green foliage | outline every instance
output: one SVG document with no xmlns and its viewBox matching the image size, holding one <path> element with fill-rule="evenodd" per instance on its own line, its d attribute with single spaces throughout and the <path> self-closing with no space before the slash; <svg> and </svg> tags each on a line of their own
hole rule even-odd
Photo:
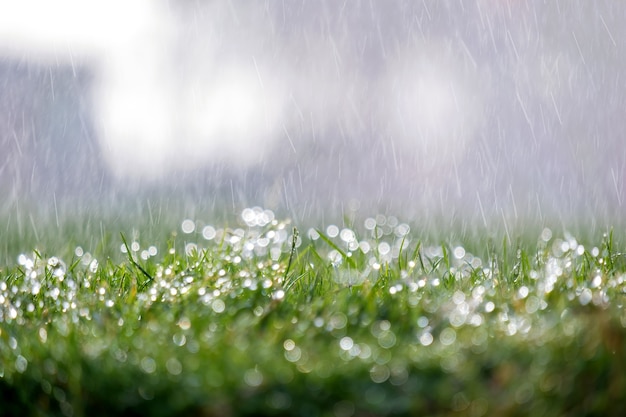
<svg viewBox="0 0 626 417">
<path fill-rule="evenodd" d="M 543 232 L 535 245 L 472 239 L 467 245 L 444 243 L 433 245 L 406 225 L 373 225 L 330 233 L 312 229 L 305 234 L 271 217 L 247 218 L 241 225 L 173 235 L 165 242 L 143 242 L 139 233 L 123 234 L 114 244 L 121 252 L 106 251 L 89 253 L 83 247 L 55 257 L 42 251 L 19 255 L 16 263 L 0 267 L 0 415 L 64 416 L 103 415 L 179 415 L 236 416 L 259 415 L 362 416 L 465 415 L 469 416 L 566 415 L 622 415 L 626 378 L 626 299 L 626 260 L 610 231 L 597 246 L 584 246 L 568 233 L 562 239 Z M 469 253 L 468 247 L 481 248 L 483 253 Z"/>
</svg>

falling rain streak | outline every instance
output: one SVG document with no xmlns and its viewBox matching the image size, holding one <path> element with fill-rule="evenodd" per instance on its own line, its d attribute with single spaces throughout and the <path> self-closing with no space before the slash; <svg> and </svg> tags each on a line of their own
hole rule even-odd
<svg viewBox="0 0 626 417">
<path fill-rule="evenodd" d="M 219 4 L 139 2 L 129 9 L 121 1 L 99 2 L 90 10 L 69 0 L 55 8 L 44 6 L 49 19 L 27 26 L 29 6 L 5 5 L 0 12 L 0 75 L 4 84 L 0 105 L 0 189 L 6 197 L 0 211 L 24 230 L 23 212 L 51 211 L 59 228 L 70 211 L 129 210 L 148 197 L 173 196 L 182 201 L 178 216 L 189 215 L 209 205 L 236 211 L 256 203 L 284 213 L 299 221 L 315 218 L 336 218 L 349 211 L 394 213 L 414 222 L 437 216 L 445 224 L 455 220 L 508 230 L 551 221 L 575 222 L 590 215 L 598 225 L 621 221 L 626 156 L 621 135 L 624 81 L 625 28 L 618 19 L 624 6 L 609 1 L 584 5 L 483 0 L 461 7 L 454 2 L 406 2 L 390 7 L 384 4 L 280 2 Z M 115 33 L 105 22 L 117 21 Z"/>
</svg>

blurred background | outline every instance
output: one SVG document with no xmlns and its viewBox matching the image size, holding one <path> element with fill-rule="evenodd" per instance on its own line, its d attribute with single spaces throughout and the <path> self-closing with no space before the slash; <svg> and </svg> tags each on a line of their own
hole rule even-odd
<svg viewBox="0 0 626 417">
<path fill-rule="evenodd" d="M 480 228 L 511 228 L 548 222 L 581 223 L 590 228 L 621 222 L 626 188 L 625 104 L 626 82 L 626 3 L 611 1 L 578 2 L 519 0 L 356 2 L 318 1 L 132 1 L 25 0 L 0 4 L 0 211 L 8 227 L 17 222 L 25 230 L 46 215 L 58 222 L 82 212 L 136 213 L 172 211 L 181 216 L 210 216 L 212 211 L 240 212 L 243 207 L 259 205 L 292 217 L 297 224 L 354 214 L 390 213 L 408 220 L 454 222 Z"/>
</svg>

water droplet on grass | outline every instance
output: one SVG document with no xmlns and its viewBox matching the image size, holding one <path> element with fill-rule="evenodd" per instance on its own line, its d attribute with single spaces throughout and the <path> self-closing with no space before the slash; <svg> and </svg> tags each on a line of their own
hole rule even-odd
<svg viewBox="0 0 626 417">
<path fill-rule="evenodd" d="M 540 236 L 542 241 L 547 242 L 552 238 L 552 231 L 548 228 L 544 228 Z"/>
<path fill-rule="evenodd" d="M 375 229 L 377 224 L 375 219 L 373 218 L 367 218 L 366 220 L 365 218 L 364 225 L 365 229 L 369 230 L 371 231 Z"/>
<path fill-rule="evenodd" d="M 171 358 L 166 361 L 166 368 L 168 372 L 172 375 L 178 375 L 182 373 L 182 369 L 183 369 L 182 365 L 178 359 L 174 357 Z"/>
<path fill-rule="evenodd" d="M 339 342 L 339 344 L 342 350 L 347 351 L 349 351 L 354 345 L 353 339 L 347 336 L 345 337 L 343 337 Z"/>
<path fill-rule="evenodd" d="M 378 343 L 381 347 L 385 349 L 389 349 L 393 347 L 396 343 L 396 338 L 395 333 L 389 330 L 386 330 L 381 333 L 378 337 Z"/>
<path fill-rule="evenodd" d="M 540 299 L 534 296 L 530 296 L 526 301 L 525 305 L 525 309 L 528 314 L 533 314 L 538 310 L 540 306 Z"/>
<path fill-rule="evenodd" d="M 529 291 L 528 287 L 524 286 L 520 287 L 517 293 L 518 299 L 524 299 L 528 296 L 529 292 Z"/>
<path fill-rule="evenodd" d="M 403 238 L 409 234 L 410 232 L 410 227 L 407 223 L 402 223 L 395 227 L 394 232 L 395 236 L 399 238 Z"/>
<path fill-rule="evenodd" d="M 365 241 L 361 241 L 360 243 L 359 241 L 359 249 L 365 254 L 369 253 L 371 249 L 371 247 L 369 243 Z"/>
<path fill-rule="evenodd" d="M 334 238 L 338 236 L 339 232 L 339 228 L 335 225 L 329 225 L 326 230 L 326 233 L 329 238 Z"/>
<path fill-rule="evenodd" d="M 381 257 L 385 257 L 389 254 L 391 250 L 391 246 L 386 242 L 381 242 L 378 246 L 378 251 Z"/>
<path fill-rule="evenodd" d="M 334 267 L 338 267 L 342 263 L 343 259 L 342 255 L 336 250 L 332 249 L 328 254 L 328 258 Z"/>
<path fill-rule="evenodd" d="M 28 361 L 27 360 L 24 356 L 20 355 L 18 355 L 15 362 L 15 366 L 16 370 L 20 373 L 22 373 L 26 371 L 28 365 Z"/>
<path fill-rule="evenodd" d="M 308 238 L 314 241 L 320 238 L 320 236 L 316 229 L 312 228 L 310 228 L 307 232 L 307 234 Z"/>
<path fill-rule="evenodd" d="M 210 225 L 206 225 L 202 230 L 202 235 L 205 240 L 209 241 L 215 238 L 217 233 L 215 228 Z"/>
<path fill-rule="evenodd" d="M 592 301 L 593 295 L 590 289 L 586 288 L 584 288 L 581 292 L 579 296 L 579 300 L 580 304 L 584 306 L 588 304 Z"/>
<path fill-rule="evenodd" d="M 465 249 L 463 247 L 459 246 L 458 246 L 454 248 L 453 253 L 454 257 L 459 260 L 463 259 L 465 257 L 466 253 Z"/>
<path fill-rule="evenodd" d="M 386 382 L 390 375 L 390 369 L 385 365 L 374 365 L 370 370 L 370 377 L 374 383 L 381 383 Z"/>
<path fill-rule="evenodd" d="M 141 359 L 140 365 L 142 370 L 146 373 L 150 374 L 155 372 L 156 370 L 156 363 L 154 359 L 150 357 L 145 357 Z"/>
<path fill-rule="evenodd" d="M 190 234 L 194 232 L 196 227 L 194 221 L 190 219 L 186 219 L 181 223 L 181 228 L 182 232 L 186 234 Z"/>
<path fill-rule="evenodd" d="M 602 284 L 602 276 L 600 275 L 595 275 L 593 279 L 592 280 L 590 287 L 593 288 L 597 288 L 601 286 Z"/>
<path fill-rule="evenodd" d="M 333 329 L 341 329 L 345 327 L 347 323 L 347 318 L 345 314 L 338 312 L 340 313 L 337 313 L 333 314 L 329 321 L 329 326 Z"/>
<path fill-rule="evenodd" d="M 246 384 L 252 387 L 257 387 L 262 384 L 263 380 L 263 375 L 258 369 L 254 368 L 255 369 L 250 369 L 245 372 L 244 376 L 244 380 Z"/>
<path fill-rule="evenodd" d="M 441 332 L 439 336 L 439 340 L 444 346 L 448 346 L 454 343 L 456 339 L 456 333 L 452 328 L 446 327 Z"/>
<path fill-rule="evenodd" d="M 294 363 L 299 361 L 302 357 L 302 351 L 299 347 L 294 345 L 290 350 L 285 350 L 284 355 L 285 359 L 290 362 Z"/>
<path fill-rule="evenodd" d="M 187 330 L 191 327 L 191 323 L 189 319 L 186 317 L 182 317 L 178 322 L 178 326 L 183 330 Z"/>
<path fill-rule="evenodd" d="M 459 305 L 465 301 L 465 295 L 462 291 L 456 290 L 452 297 L 453 304 Z"/>
<path fill-rule="evenodd" d="M 173 335 L 172 339 L 174 344 L 177 346 L 181 347 L 185 345 L 186 341 L 187 340 L 185 335 L 180 333 L 177 333 Z"/>
<path fill-rule="evenodd" d="M 221 299 L 217 299 L 213 301 L 211 305 L 213 311 L 219 314 L 220 313 L 224 312 L 225 308 L 225 303 Z"/>
<path fill-rule="evenodd" d="M 142 399 L 149 401 L 153 400 L 155 395 L 152 389 L 148 387 L 140 386 L 138 388 L 138 392 Z"/>
<path fill-rule="evenodd" d="M 91 273 L 95 273 L 97 272 L 99 267 L 99 263 L 97 259 L 93 259 L 90 263 L 89 266 L 89 270 Z"/>
<path fill-rule="evenodd" d="M 198 252 L 198 248 L 197 244 L 193 243 L 187 243 L 185 246 L 185 254 L 188 256 L 192 256 Z"/>
<path fill-rule="evenodd" d="M 31 294 L 34 295 L 38 295 L 41 289 L 41 286 L 39 282 L 34 282 L 31 288 Z"/>
<path fill-rule="evenodd" d="M 348 243 L 352 242 L 356 240 L 356 236 L 355 232 L 350 229 L 345 228 L 341 230 L 340 235 L 340 239 L 347 243 Z"/>
</svg>

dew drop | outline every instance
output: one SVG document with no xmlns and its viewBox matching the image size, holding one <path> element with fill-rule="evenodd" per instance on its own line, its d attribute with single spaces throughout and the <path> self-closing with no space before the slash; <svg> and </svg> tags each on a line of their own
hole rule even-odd
<svg viewBox="0 0 626 417">
<path fill-rule="evenodd" d="M 373 382 L 378 383 L 382 383 L 386 381 L 389 377 L 390 376 L 390 372 L 389 368 L 385 365 L 374 365 L 370 370 L 370 376 Z"/>
<path fill-rule="evenodd" d="M 456 333 L 452 328 L 446 327 L 448 328 L 443 329 L 440 335 L 439 336 L 440 341 L 443 345 L 448 346 L 454 343 L 456 339 Z"/>
<path fill-rule="evenodd" d="M 184 334 L 176 333 L 178 334 L 174 334 L 172 338 L 173 342 L 176 346 L 182 347 L 186 342 L 186 337 Z"/>
<path fill-rule="evenodd" d="M 384 257 L 388 255 L 389 254 L 391 250 L 391 246 L 386 242 L 381 242 L 378 246 L 378 251 L 380 255 Z"/>
<path fill-rule="evenodd" d="M 219 314 L 220 313 L 224 312 L 225 308 L 225 304 L 223 300 L 219 299 L 217 299 L 213 301 L 211 305 L 213 311 Z"/>
<path fill-rule="evenodd" d="M 367 230 L 373 230 L 375 229 L 377 224 L 375 219 L 373 218 L 368 218 L 364 221 L 364 225 Z"/>
<path fill-rule="evenodd" d="M 302 357 L 302 351 L 298 346 L 294 346 L 293 348 L 284 352 L 285 359 L 293 363 L 298 362 Z"/>
<path fill-rule="evenodd" d="M 579 296 L 579 300 L 580 304 L 584 306 L 590 303 L 592 299 L 593 298 L 591 290 L 587 288 L 585 288 L 585 290 L 584 288 Z"/>
<path fill-rule="evenodd" d="M 307 233 L 308 238 L 314 241 L 318 239 L 319 239 L 320 236 L 316 229 L 312 228 L 310 228 Z"/>
<path fill-rule="evenodd" d="M 168 372 L 172 375 L 177 375 L 181 374 L 182 370 L 182 365 L 178 359 L 174 357 L 171 358 L 166 361 L 166 368 Z"/>
<path fill-rule="evenodd" d="M 326 235 L 327 233 L 328 237 L 333 238 L 337 237 L 339 233 L 339 228 L 335 225 L 329 225 L 326 230 Z"/>
<path fill-rule="evenodd" d="M 342 350 L 347 351 L 349 351 L 354 345 L 353 339 L 347 336 L 345 337 L 344 337 L 340 340 L 339 344 Z"/>
<path fill-rule="evenodd" d="M 141 360 L 140 365 L 142 370 L 146 373 L 150 374 L 155 372 L 156 368 L 156 362 L 150 357 L 145 357 Z"/>
<path fill-rule="evenodd" d="M 181 225 L 181 229 L 185 234 L 189 234 L 194 232 L 195 228 L 195 224 L 193 220 L 189 219 L 185 219 L 182 223 Z"/>
<path fill-rule="evenodd" d="M 420 337 L 420 342 L 423 346 L 427 346 L 431 345 L 434 339 L 433 338 L 432 334 L 429 332 L 424 332 Z"/>
<path fill-rule="evenodd" d="M 38 334 L 40 339 L 42 343 L 46 343 L 47 339 L 47 332 L 45 328 L 41 328 L 38 330 Z"/>
<path fill-rule="evenodd" d="M 524 286 L 523 286 L 519 288 L 518 293 L 518 299 L 524 299 L 528 296 L 529 292 L 529 291 L 528 287 Z"/>
<path fill-rule="evenodd" d="M 459 260 L 464 258 L 466 254 L 466 252 L 464 248 L 460 246 L 458 246 L 454 248 L 453 253 L 454 257 Z"/>
<path fill-rule="evenodd" d="M 211 240 L 215 238 L 217 233 L 216 234 L 216 229 L 212 226 L 210 225 L 206 225 L 202 230 L 202 235 L 205 240 Z"/>
<path fill-rule="evenodd" d="M 28 361 L 27 360 L 24 356 L 20 355 L 18 355 L 15 362 L 15 366 L 16 370 L 20 373 L 22 373 L 26 371 L 28 365 Z"/>
<path fill-rule="evenodd" d="M 340 235 L 341 240 L 342 240 L 347 243 L 351 242 L 356 241 L 356 237 L 355 232 L 349 229 L 345 228 L 341 230 Z"/>
<path fill-rule="evenodd" d="M 256 387 L 262 384 L 263 380 L 263 375 L 258 369 L 254 368 L 255 369 L 250 369 L 245 372 L 244 376 L 244 380 L 246 384 L 252 387 Z"/>
<path fill-rule="evenodd" d="M 97 259 L 94 259 L 90 262 L 89 267 L 89 271 L 92 273 L 96 273 L 98 270 L 99 264 Z"/>
</svg>

